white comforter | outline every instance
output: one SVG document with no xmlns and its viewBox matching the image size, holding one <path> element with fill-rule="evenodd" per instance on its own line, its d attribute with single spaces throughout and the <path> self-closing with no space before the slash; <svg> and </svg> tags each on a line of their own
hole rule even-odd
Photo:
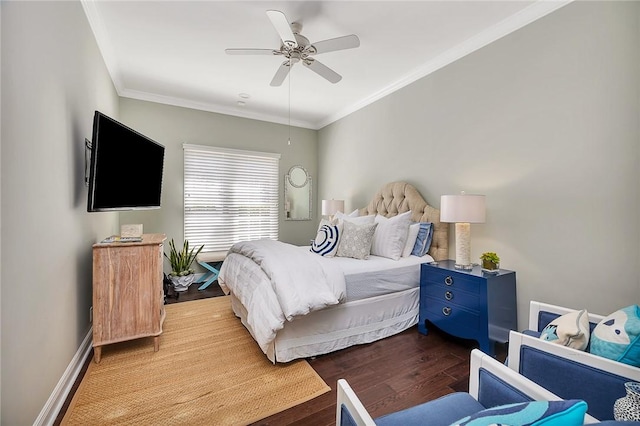
<svg viewBox="0 0 640 426">
<path fill-rule="evenodd" d="M 219 283 L 225 293 L 233 292 L 247 310 L 248 327 L 261 348 L 266 353 L 267 347 L 275 338 L 276 332 L 284 326 L 285 321 L 293 321 L 295 317 L 339 303 L 345 299 L 346 294 L 345 279 L 342 270 L 330 264 L 330 260 L 299 247 L 277 241 L 264 239 L 237 243 L 230 249 L 220 272 Z"/>
</svg>

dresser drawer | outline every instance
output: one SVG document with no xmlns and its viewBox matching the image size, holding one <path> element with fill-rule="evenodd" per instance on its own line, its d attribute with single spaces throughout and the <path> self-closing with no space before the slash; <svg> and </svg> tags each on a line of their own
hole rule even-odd
<svg viewBox="0 0 640 426">
<path fill-rule="evenodd" d="M 424 302 L 425 308 L 428 313 L 427 318 L 437 326 L 447 330 L 452 327 L 459 328 L 464 328 L 474 332 L 480 329 L 480 314 L 451 303 L 436 298 L 426 297 Z"/>
<path fill-rule="evenodd" d="M 481 284 L 479 278 L 470 275 L 444 270 L 423 265 L 423 268 L 427 268 L 422 272 L 422 279 L 429 283 L 444 287 L 458 289 L 475 294 L 479 294 Z"/>
<path fill-rule="evenodd" d="M 421 297 L 426 296 L 442 302 L 466 307 L 470 310 L 477 311 L 479 308 L 479 298 L 477 294 L 470 293 L 451 287 L 443 287 L 440 285 L 429 283 L 422 287 L 422 292 Z"/>
<path fill-rule="evenodd" d="M 428 319 L 443 330 L 448 331 L 453 328 L 458 329 L 465 329 L 474 333 L 480 330 L 480 314 L 456 305 L 428 297 L 426 301 L 426 307 L 428 314 Z M 460 337 L 466 337 L 463 332 Z"/>
</svg>

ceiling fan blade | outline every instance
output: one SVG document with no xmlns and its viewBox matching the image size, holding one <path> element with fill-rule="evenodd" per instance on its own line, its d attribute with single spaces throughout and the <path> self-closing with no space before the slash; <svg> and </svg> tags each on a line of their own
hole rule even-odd
<svg viewBox="0 0 640 426">
<path fill-rule="evenodd" d="M 280 37 L 286 47 L 290 48 L 294 48 L 298 46 L 295 36 L 287 19 L 285 15 L 281 11 L 273 10 L 267 10 L 267 14 L 272 23 Z"/>
<path fill-rule="evenodd" d="M 241 48 L 229 48 L 224 51 L 230 55 L 278 55 L 282 53 L 276 50 L 270 49 L 263 49 Z"/>
<path fill-rule="evenodd" d="M 270 84 L 272 86 L 280 86 L 289 73 L 291 68 L 290 61 L 288 60 L 283 62 L 276 72 Z"/>
<path fill-rule="evenodd" d="M 311 44 L 315 50 L 317 54 L 347 49 L 359 47 L 360 46 L 360 42 L 359 38 L 355 35 L 349 35 L 317 42 Z"/>
<path fill-rule="evenodd" d="M 327 66 L 316 60 L 311 58 L 308 58 L 301 62 L 310 69 L 316 73 L 330 82 L 334 84 L 338 82 L 343 78 L 339 74 L 327 67 Z"/>
</svg>

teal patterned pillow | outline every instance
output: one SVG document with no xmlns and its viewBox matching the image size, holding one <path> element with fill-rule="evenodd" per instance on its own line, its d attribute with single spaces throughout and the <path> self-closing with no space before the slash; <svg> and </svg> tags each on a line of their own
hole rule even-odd
<svg viewBox="0 0 640 426">
<path fill-rule="evenodd" d="M 590 351 L 593 354 L 634 366 L 640 367 L 640 308 L 636 305 L 631 305 L 615 312 L 607 316 L 595 327 L 591 336 Z"/>
<path fill-rule="evenodd" d="M 582 425 L 587 408 L 586 402 L 579 400 L 562 400 L 558 401 L 536 401 L 503 405 L 486 409 L 455 422 L 452 426 L 478 426 L 495 425 L 528 426 L 575 426 Z"/>
</svg>

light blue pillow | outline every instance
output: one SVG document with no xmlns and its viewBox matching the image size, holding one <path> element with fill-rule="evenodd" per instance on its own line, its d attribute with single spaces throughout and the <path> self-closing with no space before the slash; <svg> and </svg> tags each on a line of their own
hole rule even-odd
<svg viewBox="0 0 640 426">
<path fill-rule="evenodd" d="M 420 222 L 420 226 L 414 247 L 411 254 L 416 256 L 421 257 L 427 254 L 429 250 L 431 244 L 433 233 L 433 228 L 432 223 L 428 222 Z"/>
<path fill-rule="evenodd" d="M 573 426 L 583 425 L 584 416 L 587 410 L 587 403 L 581 400 L 563 400 L 559 401 L 534 401 L 523 403 L 510 404 L 489 408 L 459 420 L 452 425 L 469 426 L 485 426 L 494 424 L 516 426 L 535 426 L 539 425 L 550 426 Z"/>
<path fill-rule="evenodd" d="M 609 315 L 596 325 L 591 335 L 590 350 L 592 354 L 600 356 L 634 366 L 640 367 L 640 307 L 637 305 L 631 305 L 615 312 Z"/>
</svg>

